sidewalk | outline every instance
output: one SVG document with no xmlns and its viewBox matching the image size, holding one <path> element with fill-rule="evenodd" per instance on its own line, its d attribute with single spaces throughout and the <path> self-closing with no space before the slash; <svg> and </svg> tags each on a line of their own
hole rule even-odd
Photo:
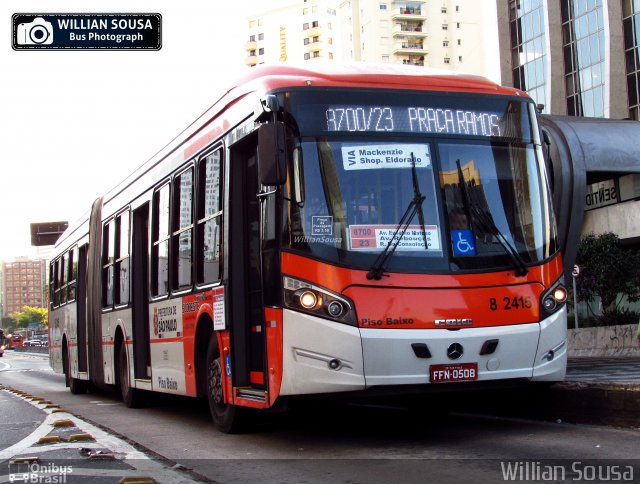
<svg viewBox="0 0 640 484">
<path fill-rule="evenodd" d="M 555 384 L 550 388 L 547 402 L 537 401 L 533 405 L 548 405 L 543 413 L 546 418 L 561 419 L 569 422 L 601 424 L 636 428 L 640 429 L 640 357 L 581 357 L 569 359 L 567 374 L 564 382 Z"/>
</svg>

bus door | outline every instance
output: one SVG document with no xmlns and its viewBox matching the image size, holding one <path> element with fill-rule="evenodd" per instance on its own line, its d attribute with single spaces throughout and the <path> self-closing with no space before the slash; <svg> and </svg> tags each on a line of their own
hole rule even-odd
<svg viewBox="0 0 640 484">
<path fill-rule="evenodd" d="M 259 190 L 256 147 L 257 137 L 252 136 L 232 147 L 230 162 L 230 175 L 229 260 L 231 266 L 227 272 L 230 297 L 230 309 L 229 316 L 231 335 L 232 370 L 233 386 L 238 387 L 251 387 L 262 390 L 266 389 L 265 338 L 264 310 L 262 280 L 261 231 L 262 226 L 261 203 L 257 196 Z"/>
<path fill-rule="evenodd" d="M 148 309 L 149 297 L 149 201 L 133 211 L 132 250 L 132 281 L 135 281 L 132 290 L 132 325 L 134 368 L 134 376 L 138 379 L 150 379 L 149 369 L 151 364 L 150 357 L 149 324 L 149 313 Z"/>
<path fill-rule="evenodd" d="M 76 307 L 77 335 L 78 369 L 79 372 L 87 372 L 88 367 L 87 352 L 87 287 L 86 283 L 87 273 L 87 264 L 88 244 L 78 247 L 78 271 L 76 288 L 77 286 L 77 302 Z"/>
</svg>

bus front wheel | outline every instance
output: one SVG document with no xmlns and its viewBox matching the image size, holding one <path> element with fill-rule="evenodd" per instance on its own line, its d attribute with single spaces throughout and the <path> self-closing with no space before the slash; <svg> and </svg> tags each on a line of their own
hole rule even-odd
<svg viewBox="0 0 640 484">
<path fill-rule="evenodd" d="M 213 335 L 208 345 L 207 358 L 207 398 L 210 412 L 215 425 L 221 431 L 227 433 L 234 433 L 239 432 L 242 428 L 243 419 L 246 419 L 245 410 L 234 405 L 224 403 L 223 384 L 223 372 L 221 360 L 215 335 Z"/>
</svg>

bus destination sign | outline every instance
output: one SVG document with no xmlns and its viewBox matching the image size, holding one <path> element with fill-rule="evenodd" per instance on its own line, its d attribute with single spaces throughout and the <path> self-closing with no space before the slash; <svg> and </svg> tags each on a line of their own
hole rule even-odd
<svg viewBox="0 0 640 484">
<path fill-rule="evenodd" d="M 334 105 L 325 108 L 326 130 L 330 132 L 355 132 L 420 133 L 471 136 L 494 137 L 500 137 L 505 136 L 505 116 L 495 112 L 471 110 L 408 106 Z"/>
</svg>

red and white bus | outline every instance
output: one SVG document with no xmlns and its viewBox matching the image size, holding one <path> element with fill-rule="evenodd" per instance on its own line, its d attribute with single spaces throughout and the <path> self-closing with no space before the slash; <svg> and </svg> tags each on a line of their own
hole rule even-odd
<svg viewBox="0 0 640 484">
<path fill-rule="evenodd" d="M 146 391 L 207 397 L 214 422 L 224 431 L 235 431 L 247 408 L 268 409 L 292 396 L 347 392 L 365 395 L 479 387 L 527 381 L 556 381 L 564 378 L 567 354 L 566 313 L 562 266 L 535 105 L 524 92 L 495 85 L 483 78 L 413 67 L 389 65 L 318 66 L 312 63 L 302 66 L 277 65 L 254 68 L 182 134 L 110 192 L 95 201 L 87 218 L 70 227 L 58 242 L 51 269 L 50 357 L 53 368 L 65 374 L 72 392 L 85 392 L 88 383 L 119 386 L 126 405 L 135 406 Z"/>
</svg>

